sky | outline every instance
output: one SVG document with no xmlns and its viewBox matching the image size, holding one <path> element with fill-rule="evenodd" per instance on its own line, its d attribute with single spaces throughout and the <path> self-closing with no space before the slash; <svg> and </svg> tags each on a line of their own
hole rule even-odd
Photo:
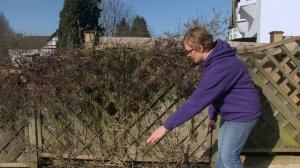
<svg viewBox="0 0 300 168">
<path fill-rule="evenodd" d="M 179 25 L 186 23 L 189 19 L 201 16 L 211 17 L 213 14 L 213 9 L 220 10 L 231 15 L 231 4 L 232 0 L 121 0 L 132 10 L 132 14 L 142 16 L 146 21 L 150 32 L 155 36 L 161 36 L 165 32 L 177 32 Z M 59 22 L 59 14 L 63 6 L 64 0 L 0 0 L 0 11 L 4 14 L 10 25 L 16 32 L 28 35 L 42 35 L 49 36 L 57 30 Z"/>
</svg>

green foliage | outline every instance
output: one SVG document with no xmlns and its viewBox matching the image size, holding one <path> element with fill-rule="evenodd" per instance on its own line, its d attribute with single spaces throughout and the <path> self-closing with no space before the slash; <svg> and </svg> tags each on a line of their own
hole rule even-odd
<svg viewBox="0 0 300 168">
<path fill-rule="evenodd" d="M 130 30 L 130 36 L 133 37 L 151 37 L 150 32 L 148 30 L 147 24 L 144 18 L 139 16 L 136 16 L 134 19 L 132 26 Z"/>
<path fill-rule="evenodd" d="M 10 27 L 9 22 L 6 18 L 4 14 L 0 11 L 0 37 L 3 36 L 13 35 L 14 34 L 14 30 Z"/>
<path fill-rule="evenodd" d="M 121 22 L 120 20 L 120 23 L 117 24 L 116 29 L 116 34 L 115 36 L 119 37 L 123 37 L 130 36 L 130 28 L 128 24 L 125 19 L 126 18 L 122 18 Z"/>
<path fill-rule="evenodd" d="M 131 28 L 128 23 L 127 23 L 125 18 L 121 18 L 123 19 L 117 24 L 116 28 L 116 32 L 115 36 L 122 37 L 151 37 L 151 36 L 148 30 L 147 25 L 147 24 L 144 18 L 139 16 L 136 16 L 134 19 Z"/>
<path fill-rule="evenodd" d="M 5 16 L 1 11 L 0 13 L 0 65 L 7 62 L 9 58 L 8 55 L 8 44 L 7 37 L 12 35 L 14 34 L 14 30 L 10 27 L 9 23 Z"/>
<path fill-rule="evenodd" d="M 61 48 L 77 48 L 82 46 L 83 42 L 84 32 L 87 31 L 94 31 L 97 35 L 101 34 L 103 30 L 99 24 L 99 19 L 101 10 L 99 5 L 100 5 L 101 0 L 65 0 L 63 8 L 60 14 L 60 18 L 58 31 L 58 42 L 57 46 Z"/>
</svg>

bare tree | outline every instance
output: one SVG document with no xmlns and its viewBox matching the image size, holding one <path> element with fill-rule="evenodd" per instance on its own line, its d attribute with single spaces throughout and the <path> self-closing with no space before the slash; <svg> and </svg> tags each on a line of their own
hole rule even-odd
<svg viewBox="0 0 300 168">
<path fill-rule="evenodd" d="M 215 38 L 226 39 L 228 35 L 229 17 L 229 15 L 228 14 L 224 14 L 224 12 L 219 10 L 217 12 L 214 8 L 213 11 L 213 16 L 210 20 L 207 16 L 203 15 L 199 16 L 200 17 L 190 19 L 187 23 L 184 24 L 184 31 L 186 31 L 186 30 L 194 25 L 197 25 L 205 27 Z"/>
<path fill-rule="evenodd" d="M 120 0 L 102 0 L 101 4 L 102 14 L 100 18 L 100 22 L 103 26 L 105 30 L 104 31 L 104 36 L 115 36 L 116 32 L 116 30 L 117 24 L 124 18 L 128 24 L 132 22 L 133 15 L 131 13 L 132 9 L 131 11 L 130 7 L 125 4 Z"/>
<path fill-rule="evenodd" d="M 179 23 L 178 28 L 178 32 L 164 32 L 164 36 L 171 37 L 182 37 L 184 33 L 185 32 L 191 27 L 196 25 L 205 27 L 215 38 L 226 39 L 227 39 L 228 35 L 229 20 L 229 16 L 228 14 L 224 14 L 224 12 L 219 10 L 217 12 L 214 8 L 213 10 L 213 15 L 211 18 L 205 15 L 201 15 L 194 18 L 192 18 L 185 22 L 182 23 L 184 24 Z"/>
<path fill-rule="evenodd" d="M 0 13 L 0 36 L 6 36 L 11 35 L 15 32 L 13 30 L 9 25 L 9 23 L 5 16 L 1 11 Z"/>
</svg>

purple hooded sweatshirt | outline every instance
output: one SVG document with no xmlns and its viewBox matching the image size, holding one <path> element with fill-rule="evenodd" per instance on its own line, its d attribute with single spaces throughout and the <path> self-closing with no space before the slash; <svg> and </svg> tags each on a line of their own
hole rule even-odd
<svg viewBox="0 0 300 168">
<path fill-rule="evenodd" d="M 191 119 L 209 105 L 209 119 L 216 119 L 219 114 L 222 120 L 240 122 L 248 122 L 258 118 L 261 114 L 260 107 L 260 97 L 248 73 L 248 70 L 246 66 L 236 54 L 236 48 L 232 48 L 226 41 L 217 40 L 214 48 L 207 58 L 203 63 L 204 71 L 203 77 L 196 89 L 185 103 L 164 122 L 164 126 L 167 130 L 171 130 L 176 127 Z"/>
</svg>

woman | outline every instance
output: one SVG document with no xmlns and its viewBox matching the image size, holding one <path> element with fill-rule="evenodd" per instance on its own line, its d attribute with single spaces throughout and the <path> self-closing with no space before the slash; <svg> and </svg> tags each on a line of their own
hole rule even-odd
<svg viewBox="0 0 300 168">
<path fill-rule="evenodd" d="M 221 119 L 218 139 L 218 156 L 215 164 L 217 168 L 225 167 L 226 168 L 239 168 L 243 166 L 240 160 L 240 153 L 246 141 L 258 119 L 261 114 L 260 107 L 260 98 L 257 90 L 256 90 L 245 65 L 236 54 L 236 48 L 232 48 L 229 44 L 224 41 L 219 40 L 213 41 L 213 37 L 202 27 L 193 27 L 185 35 L 183 39 L 183 44 L 188 56 L 196 63 L 203 63 L 204 71 L 203 77 L 195 90 L 189 98 L 178 110 L 168 117 L 164 124 L 153 132 L 151 136 L 147 139 L 147 143 L 154 143 L 163 137 L 169 131 L 189 120 L 202 111 L 205 107 L 209 106 L 209 127 L 215 129 L 215 122 L 219 114 Z"/>
</svg>

